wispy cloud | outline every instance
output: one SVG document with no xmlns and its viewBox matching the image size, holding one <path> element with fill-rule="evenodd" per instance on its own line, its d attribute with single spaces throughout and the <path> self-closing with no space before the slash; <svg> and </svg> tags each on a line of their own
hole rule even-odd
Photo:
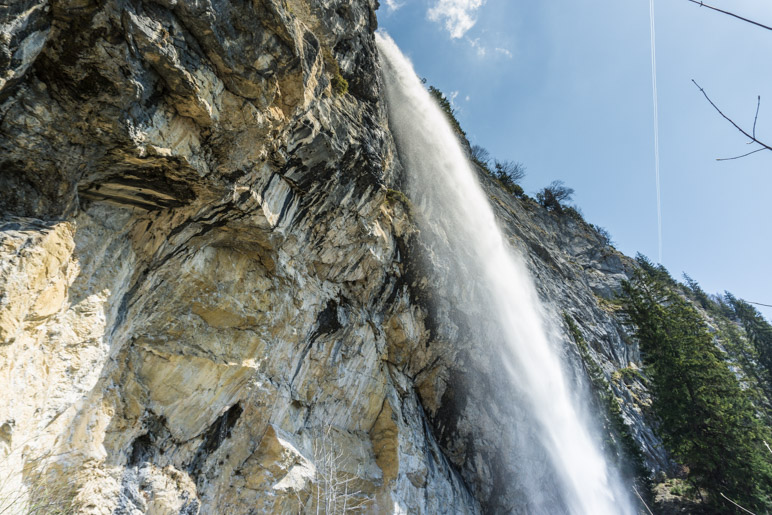
<svg viewBox="0 0 772 515">
<path fill-rule="evenodd" d="M 476 52 L 479 57 L 484 57 L 489 54 L 489 47 L 479 38 L 474 38 L 466 37 L 465 39 Z M 493 47 L 493 53 L 489 55 L 498 56 L 502 56 L 510 59 L 514 58 L 512 52 L 508 49 L 504 47 Z"/>
<path fill-rule="evenodd" d="M 457 101 L 461 96 L 460 91 L 456 90 L 450 92 L 447 98 L 453 110 L 456 114 L 464 112 L 463 108 Z"/>
<path fill-rule="evenodd" d="M 385 0 L 386 5 L 389 11 L 392 12 L 397 10 L 403 6 L 404 4 L 399 2 L 396 0 Z"/>
<path fill-rule="evenodd" d="M 500 47 L 496 47 L 495 50 L 497 53 L 505 56 L 511 59 L 513 56 L 511 51 L 505 48 Z"/>
<path fill-rule="evenodd" d="M 452 38 L 457 39 L 462 37 L 476 24 L 476 11 L 484 4 L 485 0 L 435 0 L 434 5 L 427 12 L 429 19 L 433 21 L 443 23 Z M 396 0 L 387 0 L 387 6 L 390 1 Z"/>
<path fill-rule="evenodd" d="M 480 38 L 476 38 L 472 39 L 467 37 L 466 39 L 472 48 L 474 48 L 479 56 L 482 57 L 486 55 L 487 50 L 485 46 L 481 43 Z"/>
</svg>

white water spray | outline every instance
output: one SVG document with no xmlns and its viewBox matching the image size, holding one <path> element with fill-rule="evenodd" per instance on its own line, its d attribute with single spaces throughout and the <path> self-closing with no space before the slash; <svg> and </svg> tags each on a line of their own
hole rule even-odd
<svg viewBox="0 0 772 515">
<path fill-rule="evenodd" d="M 409 180 L 408 195 L 442 236 L 456 258 L 465 261 L 458 271 L 459 281 L 476 281 L 489 298 L 492 314 L 500 328 L 505 341 L 502 358 L 510 373 L 509 379 L 528 401 L 527 411 L 532 415 L 538 442 L 523 442 L 523 446 L 541 445 L 552 483 L 542 483 L 541 479 L 527 480 L 532 471 L 524 470 L 525 485 L 511 485 L 524 491 L 523 509 L 528 513 L 617 514 L 633 514 L 633 510 L 587 427 L 581 420 L 557 354 L 548 336 L 548 329 L 535 288 L 523 263 L 510 251 L 498 227 L 494 214 L 470 164 L 444 114 L 434 102 L 417 77 L 411 65 L 388 35 L 379 32 L 376 39 L 384 71 L 384 79 L 391 129 Z"/>
</svg>

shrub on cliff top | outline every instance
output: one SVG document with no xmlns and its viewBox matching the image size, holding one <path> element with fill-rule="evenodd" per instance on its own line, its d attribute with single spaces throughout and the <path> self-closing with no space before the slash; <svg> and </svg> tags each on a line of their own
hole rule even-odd
<svg viewBox="0 0 772 515">
<path fill-rule="evenodd" d="M 566 202 L 571 200 L 574 192 L 574 189 L 567 187 L 561 180 L 556 180 L 551 183 L 541 191 L 537 193 L 537 200 L 542 207 L 559 213 L 563 213 L 563 204 Z"/>
<path fill-rule="evenodd" d="M 507 161 L 501 161 L 495 160 L 493 175 L 497 179 L 504 189 L 518 197 L 522 197 L 524 193 L 523 189 L 518 183 L 526 176 L 525 167 L 521 162 Z"/>
</svg>

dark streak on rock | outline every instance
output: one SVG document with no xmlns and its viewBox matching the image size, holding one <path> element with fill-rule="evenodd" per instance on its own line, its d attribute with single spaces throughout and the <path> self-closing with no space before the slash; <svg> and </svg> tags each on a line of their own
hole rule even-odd
<svg viewBox="0 0 772 515">
<path fill-rule="evenodd" d="M 202 435 L 203 439 L 190 463 L 187 467 L 188 472 L 199 481 L 204 480 L 201 476 L 205 463 L 209 456 L 215 453 L 222 443 L 230 437 L 233 428 L 244 411 L 239 402 L 232 406 L 215 421 Z"/>
</svg>

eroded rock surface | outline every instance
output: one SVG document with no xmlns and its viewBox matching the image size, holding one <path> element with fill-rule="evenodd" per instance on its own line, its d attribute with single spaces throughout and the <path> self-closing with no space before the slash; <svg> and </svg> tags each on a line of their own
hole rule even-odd
<svg viewBox="0 0 772 515">
<path fill-rule="evenodd" d="M 142 1 L 28 0 L 0 4 L 0 381 L 0 467 L 11 479 L 2 487 L 36 496 L 40 482 L 55 486 L 46 494 L 85 513 L 290 513 L 347 507 L 374 513 L 466 513 L 521 511 L 512 479 L 529 471 L 511 450 L 517 437 L 518 403 L 500 383 L 494 331 L 471 331 L 465 320 L 486 316 L 475 307 L 473 290 L 449 288 L 442 257 L 422 250 L 410 204 L 396 190 L 402 176 L 381 97 L 374 37 L 375 0 Z M 569 226 L 488 186 L 513 243 L 527 256 L 543 297 L 578 320 L 596 359 L 608 375 L 640 357 L 604 299 L 611 298 L 630 263 L 579 226 Z M 625 415 L 655 471 L 669 465 L 645 415 L 633 401 L 625 404 Z M 576 349 L 566 338 L 566 354 L 580 379 L 584 373 Z M 646 397 L 621 382 L 613 386 L 620 397 Z M 331 85 L 344 78 L 349 92 L 339 94 Z"/>
</svg>

